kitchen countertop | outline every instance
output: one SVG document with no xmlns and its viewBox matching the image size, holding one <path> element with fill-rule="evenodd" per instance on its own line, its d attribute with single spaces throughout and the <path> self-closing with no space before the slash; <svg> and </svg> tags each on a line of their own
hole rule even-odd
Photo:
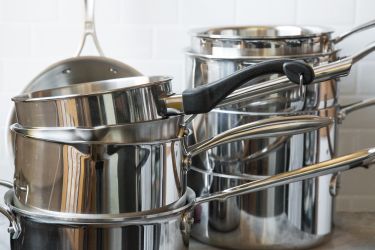
<svg viewBox="0 0 375 250">
<path fill-rule="evenodd" d="M 314 248 L 314 250 L 360 250 L 375 250 L 375 213 L 357 213 L 341 212 L 337 214 L 335 220 L 335 228 L 334 233 L 331 240 L 322 245 L 318 247 Z M 190 243 L 190 249 L 197 250 L 215 250 L 219 249 L 202 244 L 196 241 L 192 240 Z"/>
</svg>

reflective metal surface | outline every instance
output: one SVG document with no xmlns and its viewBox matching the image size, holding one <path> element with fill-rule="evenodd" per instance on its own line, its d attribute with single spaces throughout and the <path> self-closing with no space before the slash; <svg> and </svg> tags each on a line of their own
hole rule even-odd
<svg viewBox="0 0 375 250">
<path fill-rule="evenodd" d="M 352 35 L 371 28 L 375 27 L 375 20 L 371 20 L 352 29 L 332 39 L 333 31 L 326 28 L 315 26 L 248 26 L 220 27 L 196 30 L 191 33 L 191 47 L 193 52 L 205 55 L 212 55 L 223 58 L 223 57 L 230 58 L 247 56 L 270 57 L 280 56 L 285 57 L 292 57 L 294 56 L 319 54 L 333 51 L 335 44 Z"/>
<path fill-rule="evenodd" d="M 17 218 L 17 224 L 19 229 L 20 237 L 16 237 L 11 240 L 12 249 L 96 249 L 188 249 L 190 226 L 193 221 L 190 214 L 191 208 L 195 207 L 194 219 L 197 225 L 202 224 L 207 221 L 202 217 L 202 204 L 216 200 L 224 201 L 232 197 L 279 186 L 320 176 L 347 170 L 361 166 L 367 166 L 375 161 L 375 148 L 355 152 L 339 158 L 296 170 L 238 186 L 224 191 L 206 195 L 196 198 L 188 188 L 187 205 L 162 213 L 155 214 L 126 216 L 119 223 L 101 224 L 94 218 L 87 218 L 94 223 L 69 222 L 69 214 L 49 212 L 43 213 L 16 207 L 13 203 L 13 191 L 8 191 L 4 198 L 9 212 Z M 232 243 L 230 247 L 241 247 L 243 242 L 240 234 L 227 240 Z M 220 242 L 231 234 L 227 232 L 219 237 L 210 237 L 211 243 Z M 88 217 L 92 215 L 81 215 L 73 214 L 75 220 L 81 221 L 80 216 Z M 207 236 L 207 230 L 201 236 Z M 212 174 L 208 173 L 209 179 Z"/>
<path fill-rule="evenodd" d="M 165 118 L 170 115 L 183 114 L 195 114 L 208 112 L 237 88 L 256 77 L 273 73 L 284 74 L 293 82 L 300 85 L 312 83 L 314 76 L 313 69 L 307 64 L 290 60 L 272 60 L 251 66 L 198 88 L 187 89 L 180 95 L 175 96 L 171 89 L 171 78 L 166 76 L 136 77 L 90 82 L 32 92 L 11 98 L 15 102 L 18 124 L 29 127 L 90 127 L 104 125 L 113 125 L 142 122 Z"/>
<path fill-rule="evenodd" d="M 338 166 L 341 160 L 352 158 L 353 156 L 345 156 L 317 164 L 263 179 L 251 182 L 233 177 L 228 178 L 208 172 L 196 172 L 206 183 L 206 188 L 203 192 L 202 198 L 197 198 L 197 203 L 206 201 L 204 194 L 215 192 L 221 189 L 228 188 L 228 185 L 233 187 L 230 191 L 238 190 L 238 194 L 243 194 L 240 187 L 234 187 L 239 184 L 248 185 L 253 185 L 252 193 L 232 198 L 225 197 L 222 201 L 212 201 L 207 204 L 201 204 L 195 208 L 195 223 L 192 229 L 192 236 L 200 241 L 212 245 L 232 249 L 303 249 L 315 246 L 329 239 L 332 228 L 331 219 L 333 206 L 327 182 L 334 173 L 330 171 L 320 171 L 320 177 L 308 180 L 302 177 L 301 182 L 297 182 L 287 185 L 270 188 L 273 179 L 279 179 L 282 175 L 288 184 L 293 172 L 308 172 L 314 168 L 325 165 L 329 162 L 334 166 Z M 369 149 L 372 160 L 366 159 L 367 164 L 374 161 L 373 149 Z M 218 198 L 219 196 L 207 195 L 212 198 Z M 270 189 L 263 190 L 264 185 Z M 352 168 L 347 165 L 347 169 Z"/>
<path fill-rule="evenodd" d="M 314 116 L 298 116 L 294 117 L 277 117 L 246 124 L 224 132 L 207 140 L 187 146 L 186 142 L 187 130 L 175 131 L 176 137 L 162 141 L 139 142 L 126 144 L 119 142 L 117 136 L 107 136 L 111 131 L 109 127 L 106 134 L 95 133 L 95 129 L 86 130 L 88 137 L 82 142 L 82 134 L 77 132 L 65 137 L 71 131 L 80 129 L 70 129 L 65 133 L 56 129 L 43 128 L 29 129 L 18 126 L 11 127 L 16 131 L 15 142 L 15 165 L 14 186 L 16 199 L 27 206 L 54 211 L 81 213 L 118 213 L 142 211 L 159 208 L 176 202 L 186 191 L 186 172 L 190 164 L 191 157 L 217 146 L 246 138 L 261 138 L 279 136 L 285 136 L 312 131 L 331 124 L 331 119 Z M 152 125 L 139 123 L 134 127 L 141 131 L 143 124 L 146 129 L 153 130 L 152 124 L 159 124 L 151 121 Z"/>
</svg>

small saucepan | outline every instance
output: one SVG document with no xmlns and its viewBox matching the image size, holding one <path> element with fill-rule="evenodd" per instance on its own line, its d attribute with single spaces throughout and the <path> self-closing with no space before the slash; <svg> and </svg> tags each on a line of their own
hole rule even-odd
<svg viewBox="0 0 375 250">
<path fill-rule="evenodd" d="M 173 94 L 171 86 L 171 78 L 166 76 L 136 77 L 108 80 L 79 84 L 58 88 L 33 92 L 14 97 L 18 123 L 26 127 L 89 127 L 142 122 L 162 119 L 172 115 L 207 113 L 237 88 L 256 77 L 267 74 L 277 73 L 286 75 L 289 80 L 297 84 L 310 84 L 314 78 L 314 73 L 309 65 L 304 63 L 287 59 L 269 61 L 251 66 L 222 79 L 196 88 L 186 90 L 180 95 Z"/>
</svg>

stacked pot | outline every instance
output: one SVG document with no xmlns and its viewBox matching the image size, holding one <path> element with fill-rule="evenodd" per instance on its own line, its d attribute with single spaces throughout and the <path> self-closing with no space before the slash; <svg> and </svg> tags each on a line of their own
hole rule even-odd
<svg viewBox="0 0 375 250">
<path fill-rule="evenodd" d="M 11 222 L 10 232 L 12 249 L 186 249 L 188 245 L 192 208 L 205 202 L 231 197 L 260 187 L 253 184 L 197 198 L 187 186 L 186 179 L 192 157 L 216 146 L 246 138 L 263 138 L 294 135 L 316 130 L 331 125 L 331 118 L 312 116 L 275 117 L 238 126 L 202 142 L 190 143 L 194 134 L 185 126 L 184 114 L 196 114 L 209 111 L 242 84 L 262 75 L 273 73 L 284 74 L 298 86 L 301 76 L 305 85 L 314 80 L 312 68 L 304 63 L 287 60 L 275 60 L 252 66 L 200 88 L 185 90 L 181 95 L 173 94 L 171 86 L 171 78 L 165 76 L 120 78 L 72 85 L 53 89 L 47 89 L 23 94 L 14 98 L 17 123 L 11 126 L 14 140 L 15 168 L 14 180 L 5 198 L 6 207 L 1 206 L 0 210 Z M 342 167 L 363 165 L 363 158 L 372 157 L 372 153 L 364 151 L 360 159 L 348 161 L 344 159 Z M 316 166 L 313 176 L 320 173 L 321 166 Z M 311 178 L 311 173 L 307 173 L 304 178 Z M 203 99 L 205 105 L 199 105 Z M 331 171 L 337 171 L 336 165 Z"/>
<path fill-rule="evenodd" d="M 344 59 L 334 45 L 351 35 L 374 26 L 375 21 L 370 21 L 336 38 L 332 38 L 333 31 L 319 27 L 277 26 L 220 27 L 193 31 L 191 37 L 191 45 L 187 53 L 187 82 L 193 86 L 203 86 L 207 83 L 253 64 L 278 58 L 291 58 L 305 61 L 314 67 L 316 78 L 316 84 L 304 86 L 286 85 L 287 80 L 274 79 L 276 75 L 271 75 L 248 82 L 246 87 L 237 91 L 210 113 L 198 116 L 192 121 L 195 140 L 199 141 L 236 126 L 264 119 L 275 115 L 310 114 L 332 118 L 336 121 L 330 126 L 311 132 L 300 135 L 241 141 L 221 146 L 193 158 L 192 169 L 189 173 L 188 183 L 198 195 L 219 191 L 232 186 L 267 178 L 273 175 L 332 159 L 337 155 L 337 125 L 349 112 L 374 104 L 374 98 L 341 109 L 338 100 L 339 77 L 348 74 L 352 64 L 360 60 L 375 49 L 375 43 Z M 337 175 L 326 175 L 318 178 L 232 198 L 223 202 L 212 202 L 201 207 L 198 219 L 202 222 L 193 227 L 192 235 L 200 241 L 221 247 L 239 249 L 294 249 L 314 246 L 328 239 L 332 231 L 332 221 L 337 181 Z M 259 88 L 256 82 L 269 80 L 265 87 Z M 284 87 L 275 91 L 275 83 L 285 82 Z"/>
</svg>

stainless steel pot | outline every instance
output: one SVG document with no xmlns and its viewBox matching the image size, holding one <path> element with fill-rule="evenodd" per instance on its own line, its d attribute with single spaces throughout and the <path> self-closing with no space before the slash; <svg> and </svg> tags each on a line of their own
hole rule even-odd
<svg viewBox="0 0 375 250">
<path fill-rule="evenodd" d="M 191 51 L 199 54 L 217 56 L 229 58 L 236 58 L 245 56 L 260 57 L 286 57 L 306 55 L 311 56 L 334 51 L 334 45 L 352 35 L 371 28 L 375 27 L 375 19 L 366 23 L 360 25 L 336 37 L 332 37 L 333 30 L 322 27 L 314 26 L 246 26 L 224 27 L 218 27 L 206 29 L 198 29 L 191 32 Z"/>
<path fill-rule="evenodd" d="M 27 206 L 40 209 L 76 213 L 118 213 L 150 210 L 172 205 L 184 195 L 186 190 L 186 174 L 189 168 L 191 157 L 203 152 L 213 147 L 245 138 L 252 139 L 280 136 L 287 136 L 315 130 L 327 126 L 331 123 L 331 119 L 312 116 L 278 117 L 263 120 L 243 125 L 220 134 L 210 139 L 188 146 L 186 142 L 187 132 L 180 124 L 182 120 L 181 116 L 177 116 L 164 120 L 159 120 L 150 122 L 108 127 L 101 127 L 89 129 L 81 128 L 42 128 L 28 129 L 16 124 L 11 128 L 15 133 L 15 166 L 14 183 L 15 199 Z"/>
<path fill-rule="evenodd" d="M 375 49 L 375 42 L 352 56 L 338 60 L 338 53 L 332 49 L 313 54 L 292 54 L 287 47 L 274 47 L 255 49 L 246 45 L 247 37 L 223 40 L 212 44 L 212 53 L 188 53 L 188 80 L 195 86 L 203 85 L 207 79 L 211 80 L 237 70 L 246 65 L 274 58 L 283 58 L 287 57 L 300 58 L 313 65 L 317 81 L 326 81 L 307 86 L 302 96 L 299 90 L 288 84 L 286 79 L 274 79 L 257 86 L 257 80 L 252 81 L 245 87 L 234 92 L 218 105 L 219 109 L 204 115 L 197 116 L 193 122 L 193 129 L 197 141 L 240 124 L 282 114 L 312 114 L 334 118 L 336 122 L 329 127 L 302 135 L 238 142 L 219 147 L 193 158 L 192 169 L 189 173 L 188 183 L 199 195 L 206 192 L 209 186 L 212 191 L 232 186 L 245 181 L 252 181 L 283 172 L 334 158 L 337 150 L 337 120 L 341 122 L 340 107 L 337 100 L 339 83 L 336 78 L 349 71 L 352 64 L 360 60 Z M 225 202 L 212 202 L 208 204 L 205 216 L 210 218 L 210 229 L 229 232 L 238 226 L 243 214 L 238 208 L 240 199 L 248 208 L 248 222 L 241 224 L 241 230 L 255 236 L 244 240 L 236 238 L 238 242 L 245 242 L 242 247 L 265 248 L 301 248 L 316 244 L 320 240 L 331 233 L 333 206 L 337 177 L 328 175 L 302 185 L 291 185 L 247 195 L 243 198 L 234 198 Z M 230 176 L 233 178 L 217 180 L 210 186 L 204 174 L 208 172 Z M 210 244 L 210 233 L 200 228 L 192 234 Z M 317 219 L 312 220 L 308 216 L 300 217 L 302 212 L 316 214 Z M 232 241 L 230 246 L 223 242 L 222 247 L 235 247 Z M 221 241 L 215 238 L 212 242 L 219 246 Z M 288 39 L 281 37 L 279 41 L 287 43 Z M 269 232 L 269 239 L 260 232 Z M 235 40 L 241 40 L 235 49 Z M 287 224 L 298 225 L 290 228 Z M 260 41 L 260 45 L 269 41 Z M 274 55 L 269 54 L 275 48 Z M 283 86 L 279 90 L 274 86 Z M 247 205 L 251 201 L 254 206 Z M 287 217 L 281 217 L 287 213 Z"/>
<path fill-rule="evenodd" d="M 229 198 L 251 192 L 259 191 L 315 177 L 334 173 L 362 166 L 367 166 L 375 161 L 375 149 L 367 149 L 329 161 L 270 177 L 266 179 L 244 184 L 230 189 L 196 198 L 189 188 L 185 205 L 175 209 L 161 213 L 153 213 L 143 212 L 113 215 L 76 214 L 33 210 L 23 207 L 15 206 L 13 191 L 8 191 L 5 196 L 5 205 L 0 205 L 0 210 L 10 221 L 9 231 L 11 235 L 11 243 L 12 249 L 22 250 L 27 249 L 64 249 L 68 250 L 73 249 L 77 250 L 90 249 L 99 250 L 120 249 L 142 249 L 146 250 L 157 249 L 188 249 L 190 230 L 190 226 L 193 221 L 190 213 L 195 210 L 194 216 L 196 225 L 205 225 L 207 221 L 202 215 L 204 203 L 215 200 L 222 201 Z M 229 239 L 228 234 L 217 233 L 217 237 L 211 238 L 219 242 L 225 239 L 233 244 L 229 247 L 242 246 L 248 236 L 239 231 Z M 213 176 L 208 174 L 209 179 Z"/>
<path fill-rule="evenodd" d="M 247 86 L 237 90 L 218 105 L 221 109 L 238 110 L 268 115 L 273 114 L 289 113 L 294 111 L 307 110 L 313 110 L 331 107 L 337 103 L 338 87 L 338 78 L 349 74 L 352 65 L 361 60 L 375 50 L 375 42 L 374 42 L 350 56 L 338 60 L 335 53 L 329 56 L 305 57 L 300 58 L 313 65 L 315 76 L 314 84 L 307 85 L 303 91 L 303 95 L 300 94 L 301 90 L 292 84 L 288 84 L 288 79 L 284 77 L 274 79 L 276 76 L 264 76 L 260 79 L 256 79 L 247 83 Z M 188 82 L 195 86 L 199 86 L 203 85 L 208 81 L 213 81 L 219 79 L 240 69 L 249 65 L 269 60 L 268 58 L 258 58 L 257 60 L 245 59 L 211 59 L 204 56 L 193 54 L 188 54 L 188 64 L 187 68 Z M 267 83 L 259 84 L 259 81 L 265 81 L 269 80 Z"/>
<path fill-rule="evenodd" d="M 209 112 L 213 108 L 228 95 L 243 84 L 252 79 L 265 74 L 276 73 L 286 74 L 290 80 L 298 84 L 310 84 L 314 78 L 314 74 L 310 66 L 301 62 L 286 60 L 273 60 L 245 68 L 226 77 L 201 87 L 186 90 L 180 95 L 175 95 L 171 88 L 171 78 L 163 76 L 143 77 L 138 77 L 108 80 L 88 83 L 77 84 L 64 87 L 33 92 L 12 98 L 15 103 L 18 123 L 28 127 L 90 127 L 104 125 L 115 125 L 128 123 L 148 121 L 165 118 L 171 115 L 182 114 L 193 114 Z"/>
</svg>

